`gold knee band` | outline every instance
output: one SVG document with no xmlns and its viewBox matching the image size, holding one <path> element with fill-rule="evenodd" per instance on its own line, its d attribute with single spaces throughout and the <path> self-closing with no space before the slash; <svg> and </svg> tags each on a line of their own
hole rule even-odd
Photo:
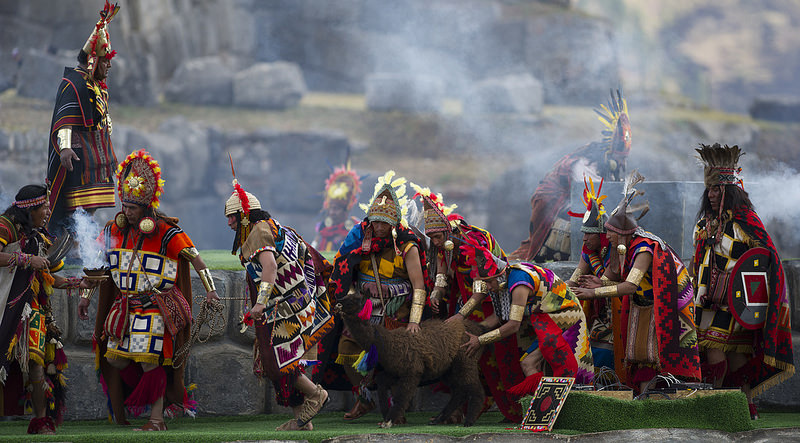
<svg viewBox="0 0 800 443">
<path fill-rule="evenodd" d="M 609 297 L 618 295 L 617 284 L 612 286 L 606 286 L 595 288 L 594 292 L 596 297 Z"/>
<path fill-rule="evenodd" d="M 201 281 L 206 291 L 206 292 L 216 291 L 215 285 L 209 268 L 205 268 L 197 271 Z"/>
<path fill-rule="evenodd" d="M 644 278 L 645 272 L 637 268 L 633 268 L 628 275 L 625 281 L 632 283 L 638 287 L 642 279 Z"/>
<path fill-rule="evenodd" d="M 485 281 L 481 280 L 474 280 L 473 283 L 472 289 L 473 293 L 487 294 L 488 290 L 488 285 Z"/>
<path fill-rule="evenodd" d="M 471 315 L 478 303 L 475 299 L 471 298 L 460 308 L 459 312 L 462 316 L 467 317 Z"/>
<path fill-rule="evenodd" d="M 259 285 L 259 290 L 256 301 L 257 304 L 262 304 L 266 305 L 270 297 L 274 284 L 262 281 Z"/>
<path fill-rule="evenodd" d="M 510 308 L 509 320 L 521 322 L 523 318 L 525 310 L 525 307 L 523 306 L 512 304 Z"/>
<path fill-rule="evenodd" d="M 482 346 L 490 343 L 498 342 L 502 337 L 499 329 L 495 329 L 488 332 L 478 337 L 479 342 Z"/>
</svg>

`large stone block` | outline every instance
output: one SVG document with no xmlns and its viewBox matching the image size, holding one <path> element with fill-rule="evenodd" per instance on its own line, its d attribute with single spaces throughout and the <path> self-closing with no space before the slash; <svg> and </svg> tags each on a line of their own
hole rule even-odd
<svg viewBox="0 0 800 443">
<path fill-rule="evenodd" d="M 800 374 L 796 371 L 792 377 L 762 394 L 755 399 L 755 401 L 759 407 L 763 406 L 776 409 L 796 411 L 800 409 Z M 793 332 L 792 336 L 794 363 L 795 368 L 800 368 L 800 332 Z M 793 300 L 799 300 L 796 296 Z"/>
<path fill-rule="evenodd" d="M 189 360 L 185 382 L 198 384 L 193 396 L 198 403 L 198 413 L 205 415 L 250 415 L 271 412 L 265 409 L 265 397 L 271 388 L 252 373 L 252 350 L 227 343 L 214 343 L 194 347 Z"/>
<path fill-rule="evenodd" d="M 749 115 L 755 119 L 783 122 L 796 122 L 800 121 L 800 97 L 796 96 L 760 96 L 755 98 L 749 109 Z"/>
<path fill-rule="evenodd" d="M 54 100 L 65 66 L 73 66 L 77 64 L 77 60 L 50 54 L 37 50 L 32 49 L 27 51 L 24 56 L 17 77 L 17 94 L 21 96 L 46 100 Z"/>
<path fill-rule="evenodd" d="M 296 107 L 306 92 L 306 85 L 300 68 L 294 63 L 279 62 L 275 63 L 260 63 L 235 74 L 233 82 L 233 105 L 240 106 L 283 110 Z"/>
<path fill-rule="evenodd" d="M 380 111 L 395 111 L 424 112 L 429 111 L 438 112 L 441 108 L 444 95 L 444 85 L 441 80 L 433 77 L 420 77 L 411 75 L 383 73 L 368 76 L 366 82 L 366 101 L 368 109 Z"/>
<path fill-rule="evenodd" d="M 529 74 L 520 74 L 489 78 L 475 84 L 468 93 L 464 101 L 464 111 L 472 113 L 539 113 L 543 105 L 543 90 L 541 82 Z"/>
<path fill-rule="evenodd" d="M 236 70 L 242 68 L 234 58 L 212 56 L 186 60 L 179 66 L 167 84 L 164 91 L 165 99 L 176 102 L 201 105 L 231 105 L 233 95 L 233 78 Z"/>
<path fill-rule="evenodd" d="M 65 350 L 68 360 L 68 367 L 65 373 L 68 388 L 65 420 L 88 420 L 108 417 L 107 398 L 97 377 L 95 369 L 94 355 L 88 347 L 65 346 Z"/>
</svg>

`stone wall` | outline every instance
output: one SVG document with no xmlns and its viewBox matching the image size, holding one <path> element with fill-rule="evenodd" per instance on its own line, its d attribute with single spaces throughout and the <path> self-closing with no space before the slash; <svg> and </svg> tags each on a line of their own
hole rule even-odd
<svg viewBox="0 0 800 443">
<path fill-rule="evenodd" d="M 235 299 L 223 301 L 226 307 L 224 312 L 225 328 L 218 322 L 210 335 L 207 325 L 200 330 L 200 337 L 204 342 L 194 344 L 186 368 L 185 382 L 198 385 L 194 393 L 199 415 L 249 415 L 265 413 L 289 413 L 288 409 L 276 405 L 271 383 L 260 380 L 252 374 L 252 345 L 255 331 L 251 328 L 240 334 L 238 322 L 239 316 L 248 308 L 243 299 L 245 289 L 244 271 L 226 271 L 214 270 L 212 274 L 220 296 Z M 66 374 L 70 388 L 67 406 L 67 419 L 93 419 L 106 417 L 106 401 L 94 371 L 94 357 L 91 351 L 91 338 L 94 322 L 80 320 L 77 316 L 77 297 L 69 298 L 64 290 L 55 290 L 53 304 L 57 322 L 64 334 L 64 342 L 69 364 Z M 792 299 L 794 334 L 795 364 L 800 366 L 800 292 L 800 262 L 789 261 L 784 263 Z M 778 407 L 800 407 L 800 375 L 796 375 L 778 389 L 770 390 L 759 398 L 760 404 Z M 447 400 L 447 395 L 432 392 L 430 387 L 420 388 L 411 410 L 435 411 L 440 409 Z M 331 392 L 332 400 L 326 407 L 326 411 L 345 411 L 353 405 L 350 392 Z M 192 272 L 192 289 L 197 301 L 192 307 L 195 318 L 200 314 L 204 291 L 198 277 Z M 575 262 L 559 262 L 546 265 L 564 279 L 568 279 L 575 266 Z M 90 305 L 90 319 L 95 317 L 97 296 Z M 68 270 L 65 275 L 75 275 L 77 270 Z"/>
</svg>

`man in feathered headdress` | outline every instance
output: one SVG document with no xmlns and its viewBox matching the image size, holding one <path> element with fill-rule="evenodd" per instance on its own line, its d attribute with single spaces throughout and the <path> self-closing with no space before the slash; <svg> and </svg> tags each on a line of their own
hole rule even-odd
<svg viewBox="0 0 800 443">
<path fill-rule="evenodd" d="M 231 253 L 236 254 L 247 271 L 247 286 L 252 308 L 245 316 L 244 323 L 255 325 L 254 364 L 253 369 L 256 376 L 268 378 L 273 384 L 278 405 L 292 407 L 295 417 L 280 425 L 276 430 L 313 430 L 312 420 L 327 402 L 328 392 L 305 375 L 304 371 L 316 354 L 317 344 L 335 325 L 325 284 L 330 264 L 292 228 L 282 225 L 263 209 L 256 196 L 244 190 L 234 176 L 234 191 L 225 204 L 224 212 L 230 228 L 236 232 Z"/>
<path fill-rule="evenodd" d="M 325 192 L 325 197 L 323 205 L 323 220 L 316 225 L 316 236 L 311 245 L 320 251 L 336 251 L 342 243 L 350 230 L 360 221 L 356 218 L 349 216 L 350 211 L 357 201 L 361 188 L 361 181 L 355 171 L 350 168 L 348 160 L 346 165 L 336 168 L 326 181 Z"/>
<path fill-rule="evenodd" d="M 434 278 L 430 301 L 433 313 L 445 318 L 458 314 L 460 308 L 471 298 L 473 280 L 460 248 L 466 238 L 487 248 L 495 255 L 504 259 L 506 254 L 491 234 L 485 230 L 467 223 L 461 215 L 453 212 L 455 205 L 444 206 L 442 194 L 434 194 L 428 189 L 411 183 L 412 188 L 417 192 L 412 198 L 421 198 L 423 206 L 424 234 L 431 239 L 427 255 L 429 275 Z M 483 310 L 479 310 L 472 320 L 480 321 L 484 319 Z M 443 301 L 445 306 L 439 307 Z M 471 316 L 467 315 L 458 318 Z"/>
<path fill-rule="evenodd" d="M 583 218 L 580 230 L 583 234 L 583 242 L 579 264 L 566 284 L 571 287 L 578 287 L 589 281 L 609 280 L 603 275 L 609 263 L 611 251 L 606 233 L 605 223 L 609 219 L 602 201 L 607 197 L 601 194 L 603 180 L 595 190 L 593 179 L 584 177 L 585 188 L 582 196 L 586 209 L 584 213 L 568 212 L 570 216 Z M 589 334 L 596 368 L 604 367 L 615 368 L 615 354 L 622 358 L 621 348 L 615 351 L 614 346 L 614 331 L 619 329 L 619 317 L 615 314 L 619 309 L 619 298 L 601 299 L 583 301 L 583 307 L 590 325 Z"/>
<path fill-rule="evenodd" d="M 510 265 L 479 244 L 466 239 L 461 247 L 475 283 L 472 296 L 464 308 L 478 306 L 483 298 L 490 296 L 494 311 L 481 324 L 489 331 L 479 336 L 468 334 L 467 350 L 473 352 L 481 346 L 490 344 L 481 359 L 482 373 L 500 410 L 507 419 L 518 423 L 523 418 L 518 398 L 533 393 L 544 373 L 546 362 L 555 377 L 575 377 L 578 383 L 590 383 L 593 377 L 592 353 L 588 341 L 586 319 L 576 296 L 551 270 L 523 262 Z M 495 358 L 494 364 L 486 365 L 489 355 Z"/>
<path fill-rule="evenodd" d="M 98 22 L 78 55 L 78 67 L 66 68 L 58 90 L 49 135 L 47 178 L 52 188 L 50 203 L 52 211 L 49 221 L 49 230 L 58 234 L 69 227 L 67 219 L 77 208 L 82 207 L 89 213 L 93 213 L 95 209 L 115 206 L 113 177 L 117 161 L 111 141 L 112 124 L 108 109 L 108 93 L 105 81 L 111 67 L 111 61 L 117 52 L 111 49 L 108 29 L 108 25 L 119 10 L 119 5 L 106 2 Z"/>
<path fill-rule="evenodd" d="M 117 424 L 126 425 L 125 406 L 137 416 L 150 407 L 150 419 L 140 430 L 165 431 L 164 413 L 194 413 L 194 401 L 190 400 L 183 382 L 188 350 L 184 345 L 190 337 L 192 318 L 191 314 L 192 298 L 189 264 L 193 266 L 205 288 L 207 303 L 219 300 L 211 274 L 188 235 L 178 226 L 176 218 L 167 216 L 158 210 L 164 183 L 159 164 L 144 149 L 129 155 L 117 168 L 118 193 L 123 209 L 105 227 L 100 239 L 104 243 L 109 277 L 100 287 L 93 338 L 93 345 L 103 380 L 107 387 L 112 417 Z M 88 320 L 89 294 L 82 294 L 78 309 L 80 318 Z"/>
<path fill-rule="evenodd" d="M 570 253 L 570 233 L 567 208 L 572 180 L 580 180 L 587 175 L 595 180 L 621 180 L 626 170 L 626 160 L 631 148 L 631 129 L 626 101 L 618 89 L 616 96 L 612 91 L 609 106 L 601 105 L 601 110 L 595 110 L 604 126 L 602 142 L 592 142 L 561 158 L 546 176 L 542 180 L 531 198 L 532 213 L 529 228 L 529 237 L 508 257 L 518 260 L 542 262 L 550 260 L 568 260 Z"/>
<path fill-rule="evenodd" d="M 607 282 L 588 282 L 582 287 L 572 288 L 581 300 L 589 300 L 597 298 L 622 297 L 620 339 L 625 354 L 624 365 L 627 384 L 637 390 L 644 389 L 647 383 L 657 375 L 667 373 L 687 380 L 700 380 L 700 366 L 694 317 L 693 290 L 689 273 L 676 253 L 660 238 L 638 226 L 636 219 L 627 211 L 627 207 L 639 191 L 632 187 L 645 179 L 636 170 L 626 179 L 622 199 L 605 224 L 610 245 L 617 253 L 612 253 L 604 272 Z M 618 375 L 623 368 L 616 368 Z"/>
<path fill-rule="evenodd" d="M 367 212 L 365 219 L 353 227 L 336 255 L 328 287 L 334 299 L 342 298 L 351 290 L 370 298 L 372 304 L 371 321 L 382 324 L 389 329 L 404 328 L 413 333 L 417 333 L 428 294 L 425 288 L 426 274 L 425 255 L 418 238 L 408 226 L 405 218 L 406 206 L 406 178 L 394 178 L 395 172 L 389 171 L 379 178 L 372 198 L 368 204 L 360 206 Z M 364 351 L 344 328 L 338 344 L 336 363 L 343 365 L 358 399 L 353 409 L 344 416 L 345 420 L 355 420 L 376 407 L 370 399 L 366 386 L 370 379 L 355 370 L 353 365 L 358 362 Z"/>
<path fill-rule="evenodd" d="M 703 145 L 697 150 L 704 165 L 704 190 L 694 235 L 696 249 L 692 264 L 696 287 L 699 346 L 704 355 L 703 377 L 716 386 L 739 386 L 747 396 L 752 419 L 759 418 L 752 398 L 786 380 L 794 373 L 790 315 L 784 272 L 774 244 L 755 211 L 747 193 L 743 188 L 738 161 L 742 153 L 739 146 Z M 745 298 L 748 303 L 738 303 Z"/>
</svg>

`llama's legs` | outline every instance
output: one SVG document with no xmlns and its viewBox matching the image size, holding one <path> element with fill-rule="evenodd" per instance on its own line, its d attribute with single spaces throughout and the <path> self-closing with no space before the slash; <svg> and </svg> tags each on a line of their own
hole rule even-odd
<svg viewBox="0 0 800 443">
<path fill-rule="evenodd" d="M 381 427 L 391 427 L 393 423 L 397 422 L 403 417 L 406 410 L 410 404 L 412 398 L 415 393 L 420 380 L 420 376 L 407 376 L 398 379 L 396 384 L 392 388 L 393 397 L 391 406 L 388 415 L 388 420 L 381 424 Z"/>
<path fill-rule="evenodd" d="M 378 397 L 378 401 L 382 418 L 385 422 L 388 418 L 389 406 L 389 388 L 392 386 L 393 382 L 392 378 L 384 372 L 380 372 L 376 374 L 376 380 Z"/>
<path fill-rule="evenodd" d="M 460 391 L 465 393 L 467 404 L 467 409 L 464 420 L 464 426 L 467 427 L 472 426 L 480 415 L 485 396 L 481 382 L 477 372 L 477 368 L 475 368 L 475 372 L 473 376 L 466 376 L 463 380 L 463 385 L 459 389 Z"/>
</svg>

